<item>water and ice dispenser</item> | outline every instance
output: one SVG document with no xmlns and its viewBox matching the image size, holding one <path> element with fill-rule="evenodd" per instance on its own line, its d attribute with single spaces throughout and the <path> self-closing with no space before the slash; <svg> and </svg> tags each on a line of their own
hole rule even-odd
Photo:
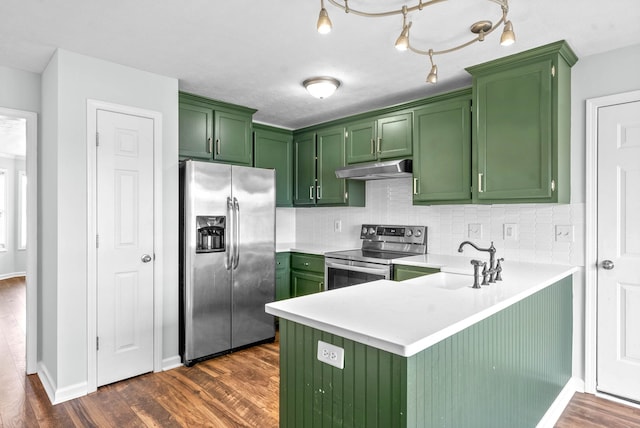
<svg viewBox="0 0 640 428">
<path fill-rule="evenodd" d="M 225 251 L 225 238 L 226 216 L 197 216 L 196 219 L 196 253 L 222 252 Z"/>
</svg>

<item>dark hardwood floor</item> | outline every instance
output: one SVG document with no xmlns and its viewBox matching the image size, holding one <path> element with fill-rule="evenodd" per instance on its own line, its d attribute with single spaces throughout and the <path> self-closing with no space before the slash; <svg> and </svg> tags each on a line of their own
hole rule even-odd
<svg viewBox="0 0 640 428">
<path fill-rule="evenodd" d="M 37 376 L 25 376 L 25 286 L 23 278 L 0 281 L 0 427 L 257 427 L 266 428 L 278 426 L 278 343 L 266 344 L 197 364 L 190 368 L 182 367 L 164 372 L 145 375 L 99 388 L 98 392 L 52 407 Z M 557 424 L 557 428 L 616 427 L 640 427 L 640 410 L 586 394 L 576 393 Z"/>
</svg>

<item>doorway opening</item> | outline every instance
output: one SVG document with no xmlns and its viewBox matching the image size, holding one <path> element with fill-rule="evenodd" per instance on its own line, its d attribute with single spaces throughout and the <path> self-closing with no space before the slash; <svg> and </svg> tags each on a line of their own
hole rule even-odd
<svg viewBox="0 0 640 428">
<path fill-rule="evenodd" d="M 37 371 L 37 160 L 37 114 L 30 112 L 0 108 L 0 279 L 13 281 L 7 289 L 25 296 L 21 301 L 25 304 L 20 308 L 16 308 L 18 328 L 23 328 L 20 336 L 24 338 L 24 360 L 17 366 L 29 375 Z"/>
</svg>

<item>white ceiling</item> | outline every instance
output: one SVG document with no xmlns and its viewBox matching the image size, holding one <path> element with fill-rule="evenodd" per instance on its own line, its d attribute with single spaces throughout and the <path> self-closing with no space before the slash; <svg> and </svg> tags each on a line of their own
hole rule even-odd
<svg viewBox="0 0 640 428">
<path fill-rule="evenodd" d="M 425 84 L 425 79 L 429 69 L 427 57 L 395 51 L 393 44 L 401 29 L 401 17 L 365 18 L 345 13 L 325 1 L 334 29 L 329 35 L 319 35 L 315 28 L 320 5 L 319 0 L 231 0 L 0 0 L 0 65 L 42 73 L 56 47 L 179 79 L 181 90 L 257 109 L 256 121 L 294 129 L 347 115 L 424 97 L 470 84 L 470 78 L 463 68 L 562 39 L 567 40 L 578 56 L 583 57 L 640 42 L 640 6 L 637 0 L 510 0 L 510 13 L 518 43 L 508 48 L 499 47 L 499 30 L 484 41 L 452 54 L 434 57 L 439 69 L 438 85 Z M 469 38 L 468 26 L 481 19 L 497 21 L 501 14 L 499 6 L 489 0 L 450 0 L 429 7 L 410 17 L 414 22 L 411 32 L 413 46 L 439 50 Z M 313 99 L 300 84 L 305 78 L 328 74 L 342 81 L 342 86 L 330 99 Z M 395 0 L 350 0 L 349 5 L 354 8 L 370 9 L 382 4 L 401 8 L 403 2 Z"/>
</svg>

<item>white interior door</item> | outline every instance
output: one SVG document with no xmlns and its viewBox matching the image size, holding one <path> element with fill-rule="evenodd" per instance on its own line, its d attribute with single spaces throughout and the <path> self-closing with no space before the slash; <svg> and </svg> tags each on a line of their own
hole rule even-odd
<svg viewBox="0 0 640 428">
<path fill-rule="evenodd" d="M 153 371 L 153 234 L 154 230 L 153 201 L 153 119 L 101 110 L 97 111 L 97 127 L 99 144 L 97 148 L 97 223 L 97 386 L 103 385 L 148 372 Z"/>
<path fill-rule="evenodd" d="M 640 402 L 640 102 L 632 102 L 599 108 L 598 114 L 598 250 L 597 371 L 597 390 Z"/>
</svg>

